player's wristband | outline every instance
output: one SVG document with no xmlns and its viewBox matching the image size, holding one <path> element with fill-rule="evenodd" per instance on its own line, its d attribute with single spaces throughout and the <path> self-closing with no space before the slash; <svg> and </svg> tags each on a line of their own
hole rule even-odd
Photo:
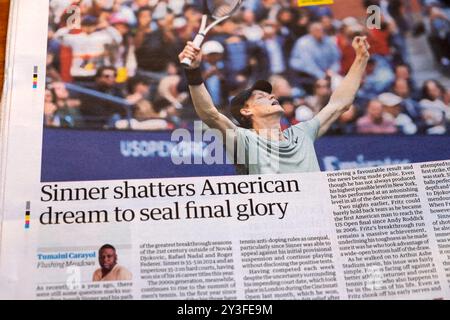
<svg viewBox="0 0 450 320">
<path fill-rule="evenodd" d="M 193 86 L 195 86 L 203 84 L 204 81 L 201 74 L 200 68 L 196 68 L 194 69 L 185 69 L 185 72 L 187 80 L 188 85 Z"/>
</svg>

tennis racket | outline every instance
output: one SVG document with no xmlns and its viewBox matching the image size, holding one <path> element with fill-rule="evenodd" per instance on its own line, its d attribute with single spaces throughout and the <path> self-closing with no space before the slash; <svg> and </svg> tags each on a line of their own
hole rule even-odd
<svg viewBox="0 0 450 320">
<path fill-rule="evenodd" d="M 198 33 L 195 37 L 193 41 L 194 46 L 200 47 L 207 33 L 213 28 L 225 20 L 229 18 L 239 9 L 241 5 L 243 0 L 203 0 L 203 14 L 200 29 Z M 181 62 L 183 66 L 188 67 L 191 65 L 192 61 L 188 58 L 184 58 Z M 209 17 L 213 22 L 207 26 Z"/>
</svg>

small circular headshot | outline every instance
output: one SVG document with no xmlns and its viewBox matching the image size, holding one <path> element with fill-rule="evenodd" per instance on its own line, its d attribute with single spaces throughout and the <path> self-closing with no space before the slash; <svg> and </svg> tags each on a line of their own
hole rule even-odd
<svg viewBox="0 0 450 320">
<path fill-rule="evenodd" d="M 124 267 L 117 264 L 118 260 L 118 256 L 115 247 L 109 244 L 105 244 L 100 248 L 98 252 L 98 256 L 100 268 L 95 271 L 93 275 L 93 281 L 130 281 L 132 278 L 132 274 Z"/>
</svg>

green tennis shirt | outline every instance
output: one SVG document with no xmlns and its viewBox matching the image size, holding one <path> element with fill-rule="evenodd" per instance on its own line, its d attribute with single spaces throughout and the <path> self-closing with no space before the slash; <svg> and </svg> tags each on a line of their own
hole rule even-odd
<svg viewBox="0 0 450 320">
<path fill-rule="evenodd" d="M 236 156 L 235 160 L 238 166 L 238 172 L 242 174 L 268 174 L 285 173 L 316 172 L 320 170 L 314 146 L 314 142 L 318 135 L 320 123 L 316 116 L 312 120 L 295 125 L 283 131 L 286 140 L 280 141 L 267 140 L 259 135 L 253 130 L 238 128 L 236 131 Z"/>
</svg>

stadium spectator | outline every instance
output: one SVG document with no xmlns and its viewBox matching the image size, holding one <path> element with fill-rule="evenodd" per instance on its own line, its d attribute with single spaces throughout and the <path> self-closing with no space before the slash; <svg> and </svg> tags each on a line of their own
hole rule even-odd
<svg viewBox="0 0 450 320">
<path fill-rule="evenodd" d="M 306 105 L 301 105 L 295 109 L 295 117 L 298 122 L 305 122 L 310 120 L 314 118 L 315 115 L 314 114 L 310 107 Z"/>
<path fill-rule="evenodd" d="M 429 11 L 429 35 L 428 37 L 430 45 L 437 61 L 444 70 L 448 72 L 450 71 L 450 16 L 448 12 L 446 13 L 441 7 L 440 2 L 436 1 L 430 2 Z"/>
<path fill-rule="evenodd" d="M 71 98 L 69 92 L 66 88 L 64 82 L 54 82 L 48 87 L 51 98 L 51 103 L 50 105 L 48 99 L 50 99 L 46 90 L 46 111 L 48 112 L 53 108 L 53 112 L 51 118 L 51 125 L 58 127 L 68 127 L 72 128 L 74 127 L 78 127 L 82 125 L 82 119 L 81 114 L 79 108 L 81 104 L 80 100 Z"/>
<path fill-rule="evenodd" d="M 240 34 L 240 25 L 241 21 L 239 17 L 237 16 L 226 20 L 222 25 L 218 27 L 216 31 L 209 39 L 219 41 L 225 49 L 225 66 L 227 70 L 228 77 L 232 78 L 239 73 L 244 73 L 249 74 L 250 60 L 250 45 L 247 39 Z"/>
<path fill-rule="evenodd" d="M 55 126 L 55 122 L 54 115 L 57 109 L 57 108 L 54 102 L 54 96 L 50 89 L 46 89 L 45 91 L 44 110 L 44 125 L 47 126 Z"/>
<path fill-rule="evenodd" d="M 117 71 L 115 67 L 109 66 L 99 67 L 95 76 L 95 84 L 91 88 L 97 91 L 114 96 L 122 98 L 124 97 L 123 91 L 119 87 L 116 81 L 117 75 Z"/>
<path fill-rule="evenodd" d="M 113 28 L 115 28 L 122 37 L 122 43 L 116 44 L 111 53 L 115 53 L 115 55 L 111 55 L 111 64 L 117 68 L 118 72 L 118 82 L 125 82 L 127 78 L 135 73 L 136 66 L 130 66 L 129 61 L 130 55 L 134 55 L 133 39 L 130 32 L 130 20 L 118 13 L 113 13 L 109 18 L 109 22 Z"/>
<path fill-rule="evenodd" d="M 276 19 L 276 15 L 281 6 L 280 5 L 277 0 L 262 0 L 257 2 L 257 4 L 254 10 L 256 19 L 259 22 L 267 19 L 272 20 Z"/>
<path fill-rule="evenodd" d="M 445 111 L 447 120 L 450 120 L 450 106 L 444 103 L 444 98 L 446 93 L 446 89 L 444 87 L 439 81 L 433 80 L 428 80 L 423 84 L 422 95 L 423 101 L 422 99 L 421 103 L 426 103 L 431 102 L 437 106 Z"/>
<path fill-rule="evenodd" d="M 397 128 L 394 120 L 383 112 L 383 106 L 381 102 L 377 100 L 372 100 L 368 102 L 366 114 L 362 117 L 358 119 L 356 124 L 357 128 L 357 133 L 362 134 L 390 134 L 397 133 Z"/>
<path fill-rule="evenodd" d="M 311 107 L 312 111 L 316 114 L 327 104 L 331 96 L 332 92 L 330 82 L 328 79 L 320 79 L 315 82 L 314 88 L 314 95 L 309 96 L 305 99 L 307 104 Z"/>
<path fill-rule="evenodd" d="M 420 98 L 420 93 L 414 80 L 411 73 L 411 69 L 408 65 L 404 64 L 399 64 L 395 66 L 394 71 L 396 80 L 401 79 L 402 79 L 407 81 L 410 89 L 410 95 L 412 99 L 419 100 Z"/>
<path fill-rule="evenodd" d="M 55 57 L 54 53 L 50 52 L 47 52 L 46 69 L 46 76 L 47 82 L 62 81 L 62 78 L 54 64 Z"/>
<path fill-rule="evenodd" d="M 450 88 L 447 88 L 447 89 L 444 96 L 444 101 L 445 105 L 450 106 Z"/>
<path fill-rule="evenodd" d="M 196 5 L 186 4 L 183 9 L 184 15 L 178 19 L 179 23 L 182 27 L 179 31 L 180 37 L 183 43 L 190 41 L 194 38 L 196 33 L 200 27 L 200 23 L 202 15 L 201 9 L 195 6 Z"/>
<path fill-rule="evenodd" d="M 225 64 L 223 60 L 224 56 L 224 49 L 222 45 L 217 41 L 207 41 L 202 47 L 202 52 L 204 56 L 202 63 L 203 74 L 203 78 L 213 100 L 214 104 L 218 106 L 222 105 L 224 101 L 226 92 L 223 87 L 226 76 L 224 72 Z"/>
<path fill-rule="evenodd" d="M 115 127 L 118 129 L 146 130 L 164 130 L 173 129 L 174 127 L 171 123 L 166 120 L 161 112 L 156 111 L 153 104 L 149 100 L 141 99 L 135 106 L 133 113 L 133 118 L 128 120 L 122 119 L 115 122 Z"/>
<path fill-rule="evenodd" d="M 122 37 L 118 31 L 110 26 L 102 29 L 98 29 L 99 22 L 97 17 L 93 16 L 86 16 L 82 19 L 81 26 L 81 33 L 67 28 L 60 29 L 55 35 L 61 42 L 62 45 L 71 49 L 71 58 L 70 75 L 72 79 L 82 85 L 91 84 L 94 77 L 98 69 L 103 66 L 112 64 L 108 57 L 111 55 L 107 54 L 106 47 L 121 43 Z"/>
<path fill-rule="evenodd" d="M 333 16 L 331 12 L 323 12 L 321 16 L 320 17 L 320 21 L 324 29 L 325 34 L 328 36 L 334 37 L 336 34 L 338 30 L 338 23 L 333 18 Z"/>
<path fill-rule="evenodd" d="M 356 133 L 356 120 L 358 115 L 358 111 L 357 107 L 354 106 L 356 105 L 352 105 L 349 110 L 342 114 L 336 122 L 332 125 L 328 134 L 331 135 L 345 135 L 352 134 Z"/>
<path fill-rule="evenodd" d="M 152 15 L 153 13 L 150 7 L 140 7 L 137 13 L 138 24 L 135 36 L 136 57 L 138 68 L 137 74 L 141 76 L 146 77 L 154 83 L 158 83 L 163 78 L 167 75 L 167 68 L 172 59 L 175 49 L 171 53 L 170 39 L 167 38 L 167 32 L 166 34 L 159 28 L 155 27 L 152 23 Z"/>
<path fill-rule="evenodd" d="M 413 119 L 416 124 L 419 124 L 421 120 L 421 109 L 419 103 L 415 100 L 412 97 L 410 86 L 407 80 L 399 78 L 395 80 L 392 90 L 394 94 L 402 98 L 402 102 L 401 103 L 403 107 L 404 112 L 412 119 Z"/>
<path fill-rule="evenodd" d="M 336 37 L 337 44 L 339 49 L 341 53 L 341 67 L 340 74 L 343 75 L 347 74 L 355 58 L 355 53 L 352 47 L 352 40 L 355 36 L 362 35 L 363 27 L 356 19 L 357 18 L 349 17 L 342 20 L 342 25 Z"/>
<path fill-rule="evenodd" d="M 126 103 L 125 96 L 122 90 L 116 82 L 117 72 L 115 68 L 111 66 L 107 66 L 99 68 L 96 75 L 94 84 L 89 86 L 90 91 L 89 94 L 81 97 L 81 102 L 80 111 L 84 121 L 84 125 L 88 128 L 98 129 L 111 128 L 116 120 L 126 116 L 127 113 L 124 104 Z M 117 98 L 124 101 L 121 103 L 117 103 Z"/>
<path fill-rule="evenodd" d="M 297 72 L 296 77 L 297 82 L 305 88 L 309 92 L 311 92 L 314 82 L 318 79 L 323 79 L 328 75 L 336 74 L 340 72 L 340 59 L 341 55 L 335 42 L 329 37 L 325 35 L 322 24 L 314 21 L 309 28 L 309 34 L 298 39 L 291 54 L 290 61 L 290 65 L 293 70 Z"/>
<path fill-rule="evenodd" d="M 260 44 L 261 47 L 268 59 L 269 65 L 269 70 L 271 74 L 285 74 L 287 67 L 287 65 L 283 51 L 283 38 L 278 35 L 278 30 L 279 26 L 276 21 L 268 20 L 262 21 L 263 38 Z"/>
<path fill-rule="evenodd" d="M 309 30 L 309 27 L 312 22 L 311 13 L 305 8 L 300 8 L 297 12 L 296 16 L 295 17 L 295 22 L 292 28 L 293 33 L 296 39 L 298 39 L 308 34 Z"/>
<path fill-rule="evenodd" d="M 62 81 L 62 79 L 58 69 L 59 69 L 60 59 L 60 48 L 61 46 L 58 40 L 55 39 L 54 26 L 50 24 L 48 30 L 47 52 L 46 71 L 46 75 L 47 81 Z"/>
<path fill-rule="evenodd" d="M 274 75 L 269 78 L 269 81 L 272 85 L 272 93 L 277 97 L 286 97 L 293 96 L 294 94 L 293 89 L 288 80 L 284 77 L 280 75 Z"/>
<path fill-rule="evenodd" d="M 133 77 L 133 78 L 129 79 L 127 83 L 128 87 L 127 88 L 128 94 L 126 98 L 126 99 L 130 104 L 134 104 L 143 99 L 151 100 L 150 99 L 150 86 L 149 82 L 146 78 L 137 76 Z"/>
<path fill-rule="evenodd" d="M 121 20 L 129 26 L 135 26 L 137 22 L 137 20 L 136 16 L 131 7 L 126 5 L 127 0 L 113 0 L 113 4 L 111 10 L 113 12 L 113 16 L 116 17 L 120 17 Z"/>
<path fill-rule="evenodd" d="M 444 103 L 445 88 L 438 82 L 434 80 L 429 80 L 424 83 L 422 90 L 423 99 L 419 102 L 422 108 L 422 112 L 423 118 L 427 127 L 426 132 L 429 134 L 445 134 L 447 131 L 447 126 L 446 122 L 450 122 L 450 106 Z"/>
<path fill-rule="evenodd" d="M 389 91 L 395 79 L 393 71 L 389 64 L 385 59 L 378 57 L 372 57 L 369 61 L 366 70 L 366 76 L 360 89 L 358 92 L 358 97 L 364 100 L 376 98 L 381 93 Z"/>
<path fill-rule="evenodd" d="M 388 4 L 386 9 L 389 19 L 391 19 L 392 26 L 391 41 L 392 45 L 395 49 L 394 56 L 394 61 L 409 64 L 410 62 L 408 49 L 407 45 L 406 40 L 407 33 L 411 30 L 412 26 L 411 27 L 412 16 L 408 13 L 410 13 L 410 6 L 408 3 L 411 1 L 397 0 L 391 0 Z"/>
<path fill-rule="evenodd" d="M 383 104 L 383 110 L 385 114 L 390 120 L 395 122 L 399 133 L 402 133 L 406 135 L 412 135 L 417 133 L 418 129 L 416 125 L 411 118 L 404 112 L 402 103 L 404 99 L 392 93 L 382 93 L 377 99 Z"/>
<path fill-rule="evenodd" d="M 261 40 L 263 36 L 263 30 L 260 25 L 256 23 L 255 15 L 253 11 L 249 10 L 245 10 L 242 15 L 243 23 L 242 29 L 242 33 L 245 37 L 247 40 L 256 42 L 257 41 Z"/>
<path fill-rule="evenodd" d="M 163 78 L 159 84 L 158 89 L 158 96 L 166 99 L 176 106 L 177 109 L 183 109 L 183 103 L 187 100 L 189 96 L 186 91 L 179 91 L 179 84 L 181 80 L 181 77 L 177 75 L 171 75 Z"/>
<path fill-rule="evenodd" d="M 294 33 L 295 23 L 298 15 L 296 11 L 291 8 L 284 7 L 286 8 L 281 8 L 277 15 L 277 20 L 280 27 L 278 33 L 281 38 L 282 36 L 282 41 L 284 45 L 284 55 L 285 61 L 289 61 L 289 56 L 296 40 L 299 36 Z"/>
<path fill-rule="evenodd" d="M 390 40 L 392 36 L 393 30 L 393 25 L 386 22 L 385 16 L 381 15 L 381 28 L 370 28 L 368 32 L 368 39 L 371 46 L 371 54 L 374 56 L 378 55 L 385 58 L 391 60 L 392 58 L 392 53 L 391 49 Z"/>
<path fill-rule="evenodd" d="M 284 111 L 284 115 L 281 119 L 281 130 L 285 130 L 286 129 L 293 125 L 298 124 L 299 122 L 296 118 L 296 107 L 292 98 L 293 97 L 280 97 L 279 100 L 280 105 L 283 107 Z"/>
</svg>

